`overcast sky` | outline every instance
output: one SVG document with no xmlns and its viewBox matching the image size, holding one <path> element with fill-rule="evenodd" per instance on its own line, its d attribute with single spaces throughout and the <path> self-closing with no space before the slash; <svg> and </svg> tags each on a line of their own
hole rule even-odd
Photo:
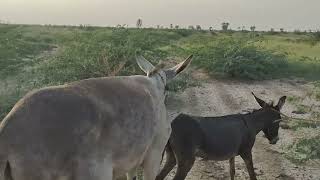
<svg viewBox="0 0 320 180">
<path fill-rule="evenodd" d="M 195 25 L 199 24 L 203 27 L 213 26 L 215 29 L 219 29 L 223 21 L 230 22 L 232 28 L 235 29 L 240 26 L 244 26 L 248 27 L 254 24 L 258 29 L 283 28 L 292 30 L 295 29 L 320 29 L 320 0 L 0 0 L 0 19 L 9 21 L 13 23 L 34 24 L 74 24 L 72 25 L 86 24 L 106 26 L 114 26 L 118 24 L 129 24 L 129 26 L 135 26 L 137 18 L 142 18 L 144 26 L 154 26 L 158 25 L 169 26 L 169 24 L 178 24 L 181 26 Z"/>
</svg>

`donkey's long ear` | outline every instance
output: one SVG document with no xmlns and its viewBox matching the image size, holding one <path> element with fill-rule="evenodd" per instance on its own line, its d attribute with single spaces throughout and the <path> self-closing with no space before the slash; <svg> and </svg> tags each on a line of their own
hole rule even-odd
<svg viewBox="0 0 320 180">
<path fill-rule="evenodd" d="M 167 79 L 167 80 L 171 80 L 172 79 L 178 74 L 182 72 L 191 62 L 193 55 L 190 55 L 189 57 L 184 60 L 184 61 L 169 69 L 165 70 L 166 75 Z"/>
<path fill-rule="evenodd" d="M 269 105 L 267 103 L 259 98 L 252 92 L 251 92 L 254 97 L 260 106 L 263 108 L 267 107 Z"/>
<path fill-rule="evenodd" d="M 176 75 L 183 71 L 190 63 L 192 59 L 193 55 L 190 55 L 189 57 L 184 60 L 184 61 L 173 67 L 170 69 L 173 70 L 176 74 Z"/>
<path fill-rule="evenodd" d="M 275 106 L 278 110 L 281 110 L 284 104 L 285 104 L 286 96 L 282 96 L 279 100 L 278 104 Z"/>
<path fill-rule="evenodd" d="M 137 63 L 142 71 L 143 71 L 147 74 L 148 74 L 152 71 L 153 71 L 155 67 L 147 60 L 142 56 L 136 56 L 136 59 Z"/>
</svg>

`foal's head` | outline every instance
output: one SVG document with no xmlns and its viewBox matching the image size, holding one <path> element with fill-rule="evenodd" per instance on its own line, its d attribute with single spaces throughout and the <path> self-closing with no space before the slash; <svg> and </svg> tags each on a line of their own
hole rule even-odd
<svg viewBox="0 0 320 180">
<path fill-rule="evenodd" d="M 279 100 L 277 104 L 277 105 L 274 106 L 273 103 L 269 104 L 257 97 L 256 97 L 254 93 L 252 93 L 258 103 L 262 108 L 263 111 L 265 112 L 266 116 L 265 118 L 268 120 L 265 125 L 263 131 L 265 135 L 265 136 L 269 141 L 270 144 L 276 144 L 279 139 L 278 135 L 279 125 L 281 118 L 280 111 L 282 108 L 285 102 L 286 98 L 286 96 L 282 96 Z"/>
</svg>

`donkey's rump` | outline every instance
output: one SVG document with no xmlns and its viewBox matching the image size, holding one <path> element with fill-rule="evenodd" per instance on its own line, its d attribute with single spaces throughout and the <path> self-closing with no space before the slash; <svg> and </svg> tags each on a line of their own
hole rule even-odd
<svg viewBox="0 0 320 180">
<path fill-rule="evenodd" d="M 128 154 L 132 157 L 142 154 L 146 151 L 146 144 L 151 144 L 150 136 L 155 124 L 151 121 L 156 112 L 153 108 L 154 101 L 148 91 L 147 86 L 135 87 L 134 79 L 137 78 L 140 82 L 145 82 L 136 76 L 129 84 L 127 79 L 112 81 L 104 81 L 105 78 L 85 80 L 65 86 L 60 86 L 42 89 L 31 93 L 21 99 L 4 120 L 0 138 L 0 142 L 1 154 L 6 156 L 12 168 L 13 175 L 19 177 L 22 173 L 26 180 L 32 174 L 38 174 L 29 178 L 32 179 L 40 179 L 46 176 L 63 176 L 65 169 L 72 173 L 72 166 L 78 163 L 78 159 L 82 157 L 91 155 L 104 157 L 108 154 L 117 161 L 127 161 L 118 154 L 124 153 Z M 134 143 L 136 148 L 130 149 Z M 128 162 L 138 163 L 139 160 Z M 145 112 L 146 107 L 149 111 Z"/>
</svg>

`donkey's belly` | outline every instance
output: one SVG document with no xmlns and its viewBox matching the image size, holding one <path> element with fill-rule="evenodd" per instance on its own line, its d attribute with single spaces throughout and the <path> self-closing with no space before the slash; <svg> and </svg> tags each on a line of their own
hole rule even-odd
<svg viewBox="0 0 320 180">
<path fill-rule="evenodd" d="M 207 151 L 201 149 L 197 149 L 196 152 L 196 156 L 199 157 L 203 158 L 205 160 L 209 160 L 220 161 L 227 160 L 233 157 L 238 155 L 238 152 L 234 152 L 230 151 L 231 152 L 225 151 L 211 151 L 207 152 Z"/>
<path fill-rule="evenodd" d="M 202 157 L 209 160 L 219 160 L 217 161 L 223 160 L 227 160 L 233 157 L 238 155 L 241 144 L 241 139 L 235 138 L 237 137 L 228 138 L 210 137 L 212 138 L 207 138 L 206 143 L 204 143 L 202 147 L 200 147 L 196 154 L 200 156 L 198 157 Z"/>
</svg>

